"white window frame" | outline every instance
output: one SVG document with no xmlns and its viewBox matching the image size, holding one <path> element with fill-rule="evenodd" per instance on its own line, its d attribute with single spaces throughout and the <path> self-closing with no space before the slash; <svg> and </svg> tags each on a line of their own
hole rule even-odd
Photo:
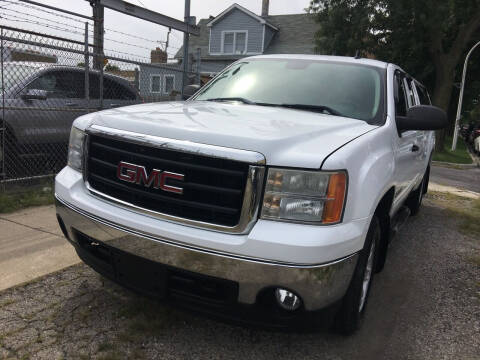
<svg viewBox="0 0 480 360">
<path fill-rule="evenodd" d="M 150 87 L 149 89 L 151 93 L 162 93 L 162 75 L 160 74 L 151 74 L 150 77 Z M 153 83 L 152 81 L 154 77 L 158 77 L 159 79 L 159 90 L 157 91 L 153 91 L 153 86 L 152 88 Z"/>
<path fill-rule="evenodd" d="M 244 55 L 248 53 L 248 30 L 227 30 L 221 32 L 221 54 L 228 55 Z M 237 54 L 235 53 L 236 45 L 237 33 L 244 33 L 245 35 L 245 50 L 241 54 Z M 232 33 L 234 34 L 233 39 L 233 45 L 232 52 L 226 53 L 224 51 L 224 42 L 225 36 L 226 34 L 230 34 Z"/>
<path fill-rule="evenodd" d="M 173 78 L 173 86 L 172 91 L 175 90 L 175 75 L 173 74 L 167 74 L 163 75 L 163 86 L 162 91 L 163 89 L 163 94 L 168 95 L 171 93 L 167 93 L 166 88 L 166 78 L 168 77 Z"/>
</svg>

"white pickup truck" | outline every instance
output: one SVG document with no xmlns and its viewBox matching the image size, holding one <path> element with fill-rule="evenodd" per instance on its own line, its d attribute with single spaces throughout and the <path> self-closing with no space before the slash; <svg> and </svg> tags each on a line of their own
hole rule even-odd
<svg viewBox="0 0 480 360">
<path fill-rule="evenodd" d="M 185 102 L 153 103 L 113 109 L 81 116 L 74 122 L 70 139 L 68 165 L 56 177 L 55 191 L 59 224 L 81 258 L 98 272 L 129 288 L 224 318 L 272 326 L 307 326 L 312 320 L 333 318 L 335 327 L 346 335 L 358 328 L 363 317 L 373 274 L 383 268 L 391 235 L 409 215 L 417 213 L 428 185 L 431 155 L 434 147 L 434 130 L 446 126 L 446 113 L 431 105 L 426 88 L 395 65 L 367 59 L 324 56 L 273 55 L 244 58 L 232 64 Z"/>
</svg>

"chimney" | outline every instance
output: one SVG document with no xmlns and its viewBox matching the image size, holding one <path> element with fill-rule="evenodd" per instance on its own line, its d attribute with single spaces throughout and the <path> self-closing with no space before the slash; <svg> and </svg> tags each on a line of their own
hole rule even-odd
<svg viewBox="0 0 480 360">
<path fill-rule="evenodd" d="M 263 17 L 267 17 L 269 12 L 269 0 L 262 0 L 262 11 L 261 16 Z"/>
<path fill-rule="evenodd" d="M 151 62 L 152 64 L 167 63 L 167 53 L 158 47 L 154 50 L 151 50 Z"/>
</svg>

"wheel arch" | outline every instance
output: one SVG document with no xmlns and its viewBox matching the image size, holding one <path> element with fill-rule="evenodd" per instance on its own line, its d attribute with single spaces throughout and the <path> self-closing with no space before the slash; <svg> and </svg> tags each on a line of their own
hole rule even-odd
<svg viewBox="0 0 480 360">
<path fill-rule="evenodd" d="M 387 191 L 380 200 L 376 208 L 374 213 L 378 218 L 380 222 L 381 232 L 381 243 L 377 259 L 375 271 L 379 272 L 383 269 L 386 259 L 389 241 L 390 241 L 390 224 L 391 226 L 390 210 L 392 206 L 395 192 L 394 186 L 393 186 L 387 190 Z"/>
</svg>

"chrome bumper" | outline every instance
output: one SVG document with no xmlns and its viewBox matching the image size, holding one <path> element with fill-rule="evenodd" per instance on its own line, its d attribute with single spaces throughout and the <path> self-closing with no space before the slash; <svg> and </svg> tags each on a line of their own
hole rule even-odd
<svg viewBox="0 0 480 360">
<path fill-rule="evenodd" d="M 354 254 L 345 258 L 330 263 L 310 266 L 278 263 L 250 259 L 235 255 L 218 253 L 210 249 L 195 248 L 179 243 L 174 240 L 155 237 L 146 233 L 104 220 L 63 201 L 57 197 L 56 206 L 57 213 L 64 223 L 69 238 L 75 246 L 76 241 L 72 228 L 92 238 L 103 242 L 117 249 L 163 264 L 189 271 L 237 282 L 239 286 L 238 302 L 246 304 L 254 304 L 260 291 L 268 287 L 283 287 L 294 291 L 302 298 L 306 310 L 315 310 L 323 308 L 342 298 L 348 287 L 357 262 L 358 254 Z"/>
</svg>

